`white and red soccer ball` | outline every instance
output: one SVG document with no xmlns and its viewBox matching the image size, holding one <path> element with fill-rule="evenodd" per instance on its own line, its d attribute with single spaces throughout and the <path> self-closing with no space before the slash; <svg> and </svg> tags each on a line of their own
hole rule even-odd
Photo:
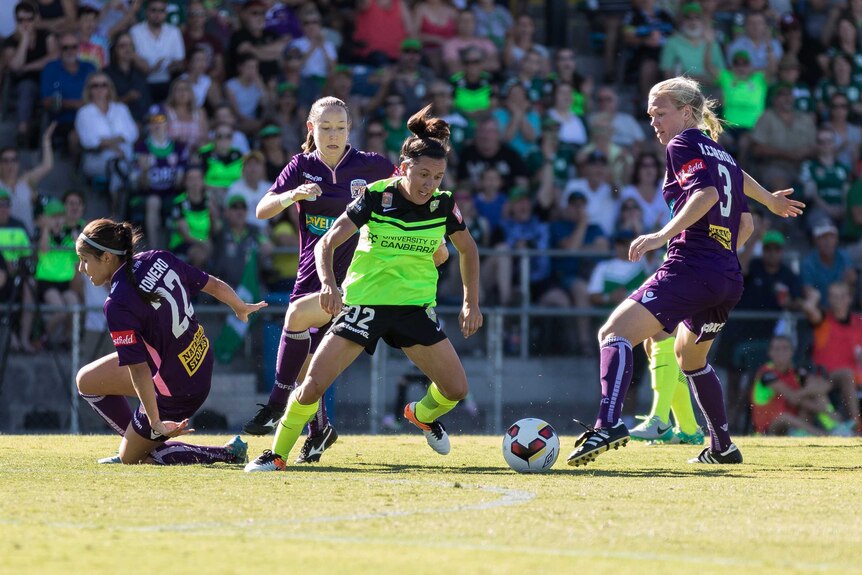
<svg viewBox="0 0 862 575">
<path fill-rule="evenodd" d="M 524 418 L 511 425 L 504 435 L 502 449 L 505 460 L 512 469 L 520 473 L 526 473 L 545 472 L 553 466 L 559 454 L 560 446 L 559 438 L 552 426 L 543 420 L 535 418 Z"/>
</svg>

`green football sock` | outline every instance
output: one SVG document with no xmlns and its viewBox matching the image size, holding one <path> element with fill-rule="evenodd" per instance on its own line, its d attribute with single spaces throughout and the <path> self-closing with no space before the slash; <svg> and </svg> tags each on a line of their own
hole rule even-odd
<svg viewBox="0 0 862 575">
<path fill-rule="evenodd" d="M 452 410 L 459 402 L 450 400 L 443 396 L 436 384 L 432 382 L 423 398 L 417 403 L 415 414 L 417 419 L 421 422 L 426 423 L 430 423 Z"/>
<path fill-rule="evenodd" d="M 819 413 L 816 416 L 818 421 L 825 431 L 830 432 L 836 428 L 840 422 L 840 419 L 833 406 L 829 403 L 827 410 Z"/>
<path fill-rule="evenodd" d="M 671 407 L 677 427 L 684 433 L 691 435 L 697 431 L 698 427 L 692 405 L 688 381 L 686 377 L 681 370 L 677 367 L 677 372 L 678 382 L 673 397 Z"/>
<path fill-rule="evenodd" d="M 679 370 L 674 351 L 674 344 L 675 338 L 671 337 L 664 340 L 653 343 L 652 354 L 650 361 L 651 384 L 654 392 L 653 401 L 650 417 L 657 416 L 666 424 L 669 420 L 670 411 L 677 383 L 677 374 Z"/>
<path fill-rule="evenodd" d="M 284 458 L 289 454 L 302 432 L 305 426 L 314 416 L 317 412 L 319 405 L 319 401 L 316 401 L 309 405 L 300 404 L 295 398 L 295 393 L 291 393 L 286 410 L 284 415 L 277 426 L 276 433 L 271 448 L 274 453 Z"/>
</svg>

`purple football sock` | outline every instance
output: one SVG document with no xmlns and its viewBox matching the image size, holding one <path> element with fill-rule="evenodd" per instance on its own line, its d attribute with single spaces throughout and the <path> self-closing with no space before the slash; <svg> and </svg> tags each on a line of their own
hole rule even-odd
<svg viewBox="0 0 862 575">
<path fill-rule="evenodd" d="M 151 455 L 156 464 L 169 465 L 209 464 L 220 462 L 233 463 L 236 456 L 226 447 L 197 446 L 180 442 L 168 441 L 152 450 Z"/>
<path fill-rule="evenodd" d="M 732 442 L 728 429 L 728 423 L 720 380 L 711 365 L 707 364 L 703 369 L 683 372 L 687 377 L 692 394 L 706 419 L 711 440 L 711 451 L 720 453 L 727 450 Z"/>
<path fill-rule="evenodd" d="M 625 397 L 632 380 L 633 368 L 632 345 L 627 339 L 615 336 L 606 338 L 600 346 L 600 370 L 602 397 L 600 408 L 595 424 L 596 428 L 613 426 L 618 422 L 622 409 Z"/>
<path fill-rule="evenodd" d="M 283 410 L 286 406 L 290 393 L 297 385 L 296 380 L 309 353 L 311 341 L 308 330 L 304 330 L 300 332 L 293 332 L 283 328 L 277 356 L 277 361 L 275 377 L 275 382 L 268 401 L 269 405 L 277 407 Z"/>
<path fill-rule="evenodd" d="M 95 395 L 80 393 L 81 397 L 87 401 L 98 415 L 103 418 L 114 431 L 123 436 L 131 421 L 132 417 L 132 412 L 126 397 L 122 396 L 110 396 Z"/>
</svg>

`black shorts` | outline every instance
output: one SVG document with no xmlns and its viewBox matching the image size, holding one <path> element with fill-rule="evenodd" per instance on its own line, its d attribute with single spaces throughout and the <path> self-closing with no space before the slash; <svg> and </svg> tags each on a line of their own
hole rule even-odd
<svg viewBox="0 0 862 575">
<path fill-rule="evenodd" d="M 42 301 L 46 292 L 51 289 L 56 289 L 61 294 L 66 291 L 69 290 L 71 282 L 69 281 L 64 281 L 58 282 L 43 280 L 37 280 L 37 285 L 36 283 L 38 297 L 40 301 Z"/>
<path fill-rule="evenodd" d="M 447 339 L 434 308 L 429 306 L 382 306 L 346 306 L 334 320 L 330 331 L 339 336 L 364 346 L 367 353 L 373 354 L 379 339 L 383 339 L 387 344 L 395 348 L 410 347 L 415 345 L 430 346 Z"/>
</svg>

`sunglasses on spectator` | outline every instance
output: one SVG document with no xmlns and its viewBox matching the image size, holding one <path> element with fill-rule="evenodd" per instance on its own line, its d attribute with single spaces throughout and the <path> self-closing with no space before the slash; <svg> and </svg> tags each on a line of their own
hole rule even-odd
<svg viewBox="0 0 862 575">
<path fill-rule="evenodd" d="M 464 63 L 465 65 L 480 64 L 481 64 L 482 60 L 478 59 L 468 59 L 470 60 L 465 60 Z"/>
<path fill-rule="evenodd" d="M 420 54 L 420 50 L 413 48 L 406 48 L 401 50 L 403 54 Z"/>
<path fill-rule="evenodd" d="M 321 21 L 316 19 L 310 19 L 312 20 L 307 20 L 303 21 L 303 25 L 318 25 L 322 22 Z"/>
<path fill-rule="evenodd" d="M 189 11 L 188 15 L 191 16 L 205 16 L 207 11 L 203 10 L 191 10 L 193 11 Z"/>
<path fill-rule="evenodd" d="M 215 137 L 217 138 L 215 139 L 231 139 L 233 135 L 232 133 L 216 133 Z"/>
<path fill-rule="evenodd" d="M 847 109 L 849 108 L 849 104 L 847 103 L 832 103 L 830 107 L 834 109 Z"/>
<path fill-rule="evenodd" d="M 89 87 L 92 89 L 93 88 L 107 88 L 109 83 L 105 82 L 92 82 Z"/>
<path fill-rule="evenodd" d="M 166 8 L 162 8 L 150 7 L 147 12 L 156 13 L 164 13 L 166 12 Z"/>
<path fill-rule="evenodd" d="M 385 136 L 385 132 L 381 131 L 373 130 L 375 131 L 368 131 L 366 136 L 370 138 L 375 137 L 383 137 Z"/>
<path fill-rule="evenodd" d="M 22 17 L 17 17 L 16 20 L 18 22 L 31 22 L 35 19 L 34 18 L 33 16 L 26 16 Z"/>
<path fill-rule="evenodd" d="M 5 157 L 0 157 L 0 163 L 17 163 L 18 161 L 18 157 L 16 156 L 3 156 Z"/>
<path fill-rule="evenodd" d="M 67 51 L 78 50 L 79 46 L 76 44 L 65 44 L 67 45 L 62 45 L 61 48 L 63 51 Z"/>
</svg>

